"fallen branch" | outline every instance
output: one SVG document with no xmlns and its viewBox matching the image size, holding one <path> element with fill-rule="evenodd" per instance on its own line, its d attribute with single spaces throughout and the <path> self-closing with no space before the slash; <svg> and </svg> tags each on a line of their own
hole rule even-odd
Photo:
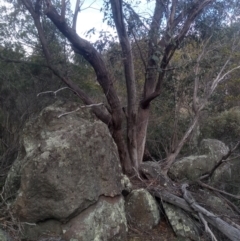
<svg viewBox="0 0 240 241">
<path fill-rule="evenodd" d="M 206 233 L 209 233 L 211 238 L 213 239 L 211 240 L 217 241 L 217 240 L 211 229 L 209 227 L 207 222 L 202 214 L 203 213 L 198 213 L 199 216 L 201 220 L 204 225 Z"/>
<path fill-rule="evenodd" d="M 200 219 L 204 225 L 206 233 L 208 233 L 212 239 L 212 240 L 217 241 L 217 240 L 211 229 L 209 228 L 208 223 L 201 212 L 198 210 L 196 210 L 196 206 L 198 205 L 192 196 L 187 190 L 186 187 L 188 186 L 187 184 L 183 184 L 182 186 L 182 190 L 184 198 L 193 209 L 197 212 L 198 212 L 198 215 Z"/>
<path fill-rule="evenodd" d="M 221 232 L 231 240 L 234 241 L 239 241 L 240 234 L 240 230 L 230 225 L 217 216 L 210 212 L 205 209 L 198 204 L 194 199 L 190 193 L 186 189 L 188 185 L 187 184 L 183 184 L 182 186 L 182 190 L 184 197 L 184 198 L 191 207 L 194 210 L 198 213 L 200 213 L 204 215 L 204 218 Z"/>
<path fill-rule="evenodd" d="M 240 215 L 240 211 L 239 208 L 226 198 L 222 195 L 219 193 L 215 191 L 214 192 L 217 196 L 225 201 L 229 206 L 231 208 L 239 215 Z"/>
<path fill-rule="evenodd" d="M 184 199 L 177 196 L 165 190 L 163 190 L 156 188 L 154 188 L 149 190 L 149 191 L 152 195 L 157 197 L 166 202 L 181 208 L 182 209 L 192 214 L 193 216 L 198 218 L 194 211 L 203 213 L 205 220 L 216 228 L 231 240 L 234 241 L 239 241 L 240 233 L 240 229 L 234 227 L 238 227 L 239 226 L 232 222 L 231 221 L 231 225 L 224 221 L 222 219 L 203 208 L 198 205 L 196 209 L 198 210 L 194 210 L 192 206 L 189 206 L 189 205 Z"/>
<path fill-rule="evenodd" d="M 201 186 L 209 189 L 220 193 L 236 199 L 239 200 L 240 200 L 240 196 L 237 196 L 221 190 L 215 188 L 204 183 L 200 181 L 197 181 L 197 183 Z"/>
</svg>

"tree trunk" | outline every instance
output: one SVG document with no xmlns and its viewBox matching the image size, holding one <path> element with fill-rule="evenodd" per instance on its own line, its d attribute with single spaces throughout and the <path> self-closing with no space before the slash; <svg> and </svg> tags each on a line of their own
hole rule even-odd
<svg viewBox="0 0 240 241">
<path fill-rule="evenodd" d="M 149 122 L 150 110 L 149 108 L 143 109 L 140 106 L 139 110 L 137 124 L 137 142 L 138 160 L 138 165 L 142 164 L 143 158 L 145 147 L 147 134 L 148 122 Z"/>
<path fill-rule="evenodd" d="M 128 174 L 132 173 L 132 165 L 126 145 L 125 140 L 124 140 L 122 131 L 121 129 L 119 130 L 113 130 L 112 132 L 112 136 L 114 140 L 117 145 L 120 161 L 122 168 L 124 173 Z"/>
<path fill-rule="evenodd" d="M 137 107 L 136 87 L 135 78 L 133 58 L 132 50 L 128 35 L 126 29 L 123 13 L 123 0 L 111 0 L 111 5 L 113 17 L 119 38 L 122 51 L 123 58 L 122 58 L 124 69 L 125 78 L 127 90 L 127 143 L 128 147 L 129 155 L 132 161 L 133 168 L 138 170 L 138 154 L 137 150 L 136 131 Z"/>
</svg>

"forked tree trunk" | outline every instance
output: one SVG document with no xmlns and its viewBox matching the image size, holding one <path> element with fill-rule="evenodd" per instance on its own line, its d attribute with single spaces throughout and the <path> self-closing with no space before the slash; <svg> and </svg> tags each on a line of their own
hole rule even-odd
<svg viewBox="0 0 240 241">
<path fill-rule="evenodd" d="M 50 0 L 45 0 L 46 5 L 45 14 L 71 43 L 75 52 L 82 55 L 91 65 L 94 69 L 97 77 L 97 80 L 101 86 L 108 102 L 109 106 L 107 115 L 98 109 L 93 112 L 108 126 L 117 145 L 122 166 L 125 172 L 129 172 L 133 169 L 138 170 L 138 166 L 142 162 L 146 140 L 148 122 L 149 118 L 149 105 L 152 100 L 159 96 L 166 68 L 178 44 L 180 44 L 190 27 L 192 23 L 202 10 L 206 6 L 215 0 L 210 0 L 196 1 L 193 7 L 187 11 L 183 10 L 179 15 L 175 16 L 175 10 L 177 5 L 177 1 L 173 1 L 171 11 L 171 16 L 168 21 L 165 37 L 159 42 L 161 22 L 163 19 L 165 8 L 167 1 L 162 1 L 156 0 L 156 4 L 149 32 L 149 52 L 146 66 L 146 80 L 145 80 L 142 105 L 137 114 L 137 100 L 133 58 L 131 48 L 129 37 L 126 30 L 123 9 L 123 0 L 110 0 L 113 17 L 122 49 L 123 56 L 123 60 L 127 91 L 127 145 L 125 141 L 122 126 L 122 107 L 113 84 L 114 81 L 108 70 L 103 57 L 89 42 L 83 39 L 76 34 L 75 27 L 70 27 L 65 20 L 65 3 L 62 7 L 63 10 L 60 15 Z M 164 169 L 166 173 L 180 151 L 188 136 L 185 135 L 175 151 L 168 159 L 167 165 Z M 40 15 L 33 6 L 31 0 L 22 0 L 34 19 L 36 14 L 39 20 Z M 174 44 L 166 38 L 170 32 L 176 29 L 176 27 L 180 27 L 176 37 L 172 36 Z M 86 103 L 91 101 L 86 98 L 87 95 L 78 91 L 80 98 Z M 159 46 L 163 55 L 160 59 L 159 48 Z M 156 60 L 156 56 L 158 56 L 160 63 Z M 160 74 L 157 70 L 160 65 Z M 45 44 L 41 41 L 44 49 Z M 36 1 L 37 4 L 42 1 Z M 67 82 L 62 78 L 65 83 Z"/>
</svg>

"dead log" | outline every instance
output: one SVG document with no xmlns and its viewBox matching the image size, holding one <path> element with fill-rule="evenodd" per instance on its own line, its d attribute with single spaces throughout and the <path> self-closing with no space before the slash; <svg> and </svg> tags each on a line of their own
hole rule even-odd
<svg viewBox="0 0 240 241">
<path fill-rule="evenodd" d="M 240 230 L 230 225 L 212 213 L 208 211 L 199 205 L 198 204 L 196 205 L 190 206 L 184 199 L 177 196 L 173 194 L 166 190 L 162 190 L 157 188 L 154 188 L 149 190 L 150 193 L 155 196 L 161 199 L 162 201 L 167 202 L 181 208 L 182 209 L 186 211 L 191 213 L 192 215 L 196 217 L 196 213 L 194 212 L 200 213 L 198 212 L 202 213 L 206 221 L 212 225 L 231 240 L 234 241 L 239 241 L 240 234 Z"/>
<path fill-rule="evenodd" d="M 184 198 L 191 207 L 194 210 L 199 213 L 201 213 L 204 219 L 215 227 L 222 233 L 230 239 L 230 240 L 235 241 L 239 241 L 240 234 L 240 230 L 230 225 L 224 221 L 223 220 L 199 205 L 194 199 L 190 193 L 186 189 L 188 185 L 187 184 L 183 184 L 185 185 L 182 185 L 182 189 L 184 196 Z"/>
</svg>

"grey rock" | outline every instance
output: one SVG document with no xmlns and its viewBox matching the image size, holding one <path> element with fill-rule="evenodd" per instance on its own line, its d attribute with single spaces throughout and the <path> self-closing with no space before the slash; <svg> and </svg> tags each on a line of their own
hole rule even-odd
<svg viewBox="0 0 240 241">
<path fill-rule="evenodd" d="M 129 178 L 125 175 L 123 175 L 121 181 L 123 192 L 122 190 L 123 194 L 127 195 L 128 194 L 132 191 L 132 184 Z"/>
<path fill-rule="evenodd" d="M 178 179 L 185 179 L 194 180 L 198 178 L 203 174 L 211 170 L 215 164 L 214 160 L 210 157 L 206 155 L 203 155 L 199 156 L 191 156 L 185 157 L 180 160 L 176 161 L 171 167 L 169 171 L 171 176 Z"/>
<path fill-rule="evenodd" d="M 46 220 L 48 221 L 37 223 L 39 224 L 29 223 L 22 223 L 22 239 L 26 240 L 37 241 L 46 239 L 50 240 L 57 239 L 61 240 L 62 232 L 62 230 L 61 223 L 55 220 Z"/>
<path fill-rule="evenodd" d="M 205 155 L 203 154 L 210 156 L 215 160 L 219 160 L 220 159 L 229 152 L 229 148 L 222 142 L 218 140 L 212 139 L 203 139 L 200 144 L 199 152 L 201 155 Z"/>
<path fill-rule="evenodd" d="M 133 226 L 138 228 L 142 230 L 150 230 L 159 223 L 160 219 L 160 215 L 157 203 L 156 201 L 147 190 L 143 189 L 138 189 L 133 191 L 127 196 L 125 205 L 125 209 L 128 223 Z"/>
<path fill-rule="evenodd" d="M 58 118 L 59 115 L 76 110 L 79 104 L 57 102 L 57 103 L 44 109 L 36 119 L 29 122 L 23 130 L 22 143 L 23 154 L 18 157 L 17 162 L 14 166 L 15 170 L 11 170 L 12 177 L 9 175 L 5 185 L 5 190 L 11 193 L 17 192 L 17 196 L 11 206 L 16 215 L 21 221 L 36 222 L 52 219 L 63 221 L 67 221 L 95 203 L 101 195 L 113 197 L 121 194 L 122 188 L 121 180 L 122 176 L 117 149 L 106 125 L 101 122 L 96 120 L 87 109 L 82 109 L 76 112 Z"/>
<path fill-rule="evenodd" d="M 158 162 L 149 161 L 147 162 L 143 162 L 140 166 L 140 170 L 149 180 L 152 179 L 158 179 L 161 175 L 161 168 Z"/>
<path fill-rule="evenodd" d="M 169 171 L 169 174 L 175 178 L 180 179 L 185 179 L 194 180 L 198 178 L 204 174 L 207 173 L 212 170 L 212 169 L 222 157 L 228 153 L 229 149 L 223 142 L 217 140 L 207 139 L 206 139 L 201 142 L 200 149 L 200 155 L 194 155 L 182 158 L 182 159 L 176 161 L 171 167 Z"/>
<path fill-rule="evenodd" d="M 127 230 L 127 224 L 124 209 L 124 201 L 122 197 L 113 197 L 115 198 L 101 196 L 97 203 L 93 205 L 71 220 L 67 224 L 63 225 L 64 238 L 67 240 L 78 241 L 122 241 L 126 240 Z"/>
<path fill-rule="evenodd" d="M 188 240 L 188 239 L 196 241 L 200 241 L 200 230 L 197 223 L 185 212 L 179 208 L 170 204 L 163 202 L 163 207 L 166 215 L 175 233 L 179 238 L 183 238 L 183 240 Z"/>
</svg>

